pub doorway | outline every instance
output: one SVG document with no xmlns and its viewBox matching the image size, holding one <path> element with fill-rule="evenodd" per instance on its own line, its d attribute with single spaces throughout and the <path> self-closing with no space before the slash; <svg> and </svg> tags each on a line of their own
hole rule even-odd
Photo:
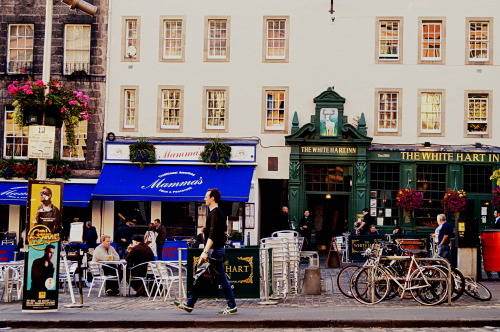
<svg viewBox="0 0 500 332">
<path fill-rule="evenodd" d="M 329 246 L 332 237 L 341 235 L 348 230 L 347 220 L 349 220 L 348 215 L 348 195 L 332 195 L 328 199 L 326 194 L 309 194 L 307 197 L 307 204 L 306 209 L 309 209 L 311 215 L 314 221 L 315 235 L 311 242 L 317 246 Z"/>
</svg>

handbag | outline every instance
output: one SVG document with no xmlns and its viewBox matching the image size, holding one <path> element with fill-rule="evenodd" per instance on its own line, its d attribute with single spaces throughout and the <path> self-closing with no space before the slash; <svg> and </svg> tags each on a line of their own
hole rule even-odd
<svg viewBox="0 0 500 332">
<path fill-rule="evenodd" d="M 216 259 L 209 258 L 205 261 L 200 260 L 196 268 L 195 274 L 193 276 L 194 281 L 193 284 L 193 291 L 199 295 L 214 296 L 218 296 L 219 294 L 220 265 L 218 264 L 223 264 L 223 262 Z"/>
</svg>

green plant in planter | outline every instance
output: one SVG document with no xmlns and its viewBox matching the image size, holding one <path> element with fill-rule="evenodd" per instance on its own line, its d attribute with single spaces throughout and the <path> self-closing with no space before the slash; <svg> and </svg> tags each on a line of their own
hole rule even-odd
<svg viewBox="0 0 500 332">
<path fill-rule="evenodd" d="M 47 178 L 61 178 L 67 181 L 72 175 L 71 161 L 61 159 L 58 154 L 52 159 L 47 161 Z"/>
<path fill-rule="evenodd" d="M 237 231 L 233 231 L 230 236 L 232 241 L 242 241 L 242 236 L 241 232 Z"/>
<path fill-rule="evenodd" d="M 209 144 L 205 145 L 203 152 L 200 155 L 199 160 L 208 163 L 215 163 L 215 168 L 218 168 L 220 163 L 225 167 L 229 167 L 226 162 L 230 159 L 231 151 L 231 146 L 228 144 L 223 142 L 218 138 L 214 138 Z"/>
<path fill-rule="evenodd" d="M 145 163 L 156 163 L 157 161 L 155 153 L 155 148 L 153 144 L 149 142 L 144 138 L 140 136 L 138 142 L 134 143 L 129 146 L 130 153 L 129 156 L 131 162 L 139 162 L 140 169 L 144 169 Z"/>
</svg>

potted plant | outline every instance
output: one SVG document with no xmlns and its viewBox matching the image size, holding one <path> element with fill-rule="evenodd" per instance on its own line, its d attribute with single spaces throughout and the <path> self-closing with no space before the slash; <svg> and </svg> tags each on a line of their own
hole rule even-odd
<svg viewBox="0 0 500 332">
<path fill-rule="evenodd" d="M 490 177 L 490 180 L 492 180 L 496 179 L 496 182 L 497 186 L 500 186 L 500 169 L 497 170 L 496 169 Z"/>
<path fill-rule="evenodd" d="M 137 142 L 130 145 L 129 148 L 130 153 L 129 156 L 131 162 L 139 162 L 140 169 L 144 169 L 145 163 L 156 163 L 157 161 L 155 153 L 155 148 L 153 144 L 149 142 L 141 136 Z"/>
<path fill-rule="evenodd" d="M 242 233 L 238 231 L 232 231 L 230 236 L 231 240 L 231 245 L 235 246 L 233 245 L 236 243 L 238 243 L 240 247 L 241 246 L 243 245 L 243 240 Z"/>
<path fill-rule="evenodd" d="M 458 219 L 460 212 L 466 210 L 467 200 L 467 196 L 465 190 L 456 190 L 448 189 L 445 193 L 442 202 L 441 202 L 444 208 L 444 213 L 454 213 L 456 219 Z"/>
<path fill-rule="evenodd" d="M 214 163 L 217 169 L 221 163 L 225 167 L 229 167 L 226 162 L 230 159 L 231 153 L 231 146 L 228 144 L 223 142 L 218 138 L 213 138 L 211 142 L 203 147 L 205 148 L 200 155 L 199 160 L 206 163 Z"/>
<path fill-rule="evenodd" d="M 422 207 L 423 205 L 423 196 L 422 192 L 404 187 L 404 188 L 399 189 L 396 198 L 396 206 L 403 208 L 404 215 L 405 219 L 405 222 L 410 222 L 410 215 L 413 215 L 413 211 Z"/>
<path fill-rule="evenodd" d="M 497 187 L 496 189 L 492 191 L 493 194 L 491 198 L 492 206 L 493 204 L 494 209 L 500 209 L 500 187 Z"/>
<path fill-rule="evenodd" d="M 4 178 L 8 180 L 15 178 L 32 179 L 36 178 L 37 169 L 36 167 L 37 163 L 35 159 L 23 160 L 15 160 L 12 155 L 10 158 L 4 159 L 0 161 L 0 177 Z"/>
<path fill-rule="evenodd" d="M 15 81 L 8 86 L 8 93 L 14 97 L 13 107 L 14 105 L 13 119 L 14 123 L 21 127 L 33 124 L 39 124 L 52 125 L 60 128 L 64 122 L 66 134 L 67 143 L 72 150 L 76 142 L 75 129 L 79 122 L 84 120 L 88 120 L 90 115 L 91 111 L 88 101 L 90 98 L 81 92 L 64 87 L 57 81 L 50 81 L 47 85 L 41 80 L 34 81 L 30 80 L 27 81 Z"/>
</svg>

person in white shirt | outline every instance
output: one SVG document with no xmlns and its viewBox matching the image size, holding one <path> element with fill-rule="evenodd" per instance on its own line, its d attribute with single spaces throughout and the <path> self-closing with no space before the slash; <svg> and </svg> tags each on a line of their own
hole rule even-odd
<svg viewBox="0 0 500 332">
<path fill-rule="evenodd" d="M 92 260 L 94 262 L 116 261 L 120 260 L 119 256 L 117 252 L 111 245 L 111 240 L 109 235 L 103 235 L 101 238 L 101 244 L 95 248 Z M 116 281 L 106 281 L 106 293 L 108 296 L 115 295 L 119 294 L 119 283 Z M 105 266 L 103 266 L 103 272 L 107 275 L 116 275 L 116 271 Z M 119 270 L 120 275 L 122 270 Z"/>
</svg>

